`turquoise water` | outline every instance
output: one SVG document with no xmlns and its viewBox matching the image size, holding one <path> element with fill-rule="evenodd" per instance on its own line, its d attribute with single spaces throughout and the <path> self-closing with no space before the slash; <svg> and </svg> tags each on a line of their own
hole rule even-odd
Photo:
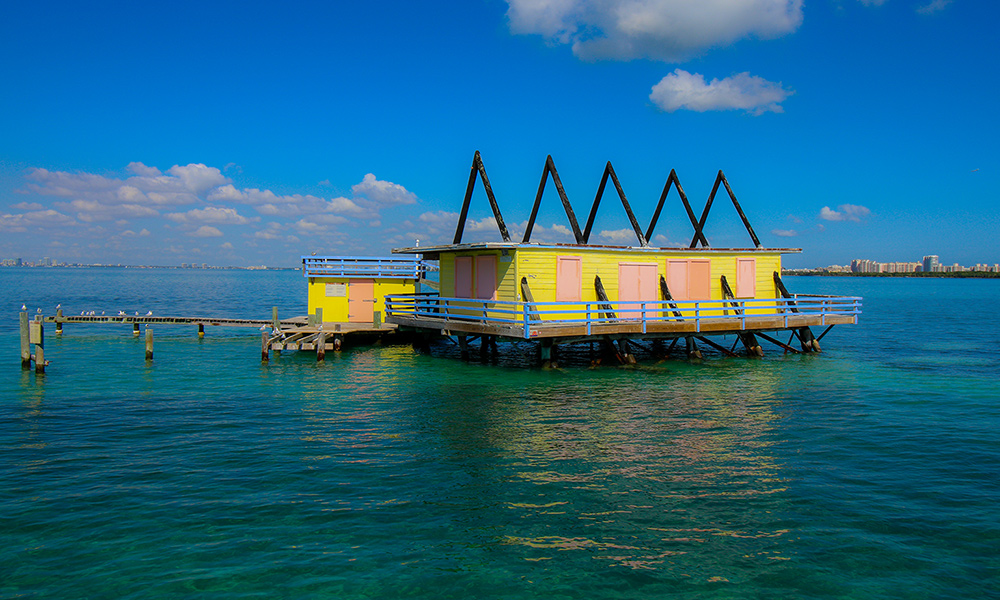
<svg viewBox="0 0 1000 600">
<path fill-rule="evenodd" d="M 59 301 L 69 315 L 82 310 L 201 314 L 267 319 L 276 304 L 283 315 L 304 314 L 305 283 L 297 272 L 0 269 L 0 356 L 7 356 L 0 374 L 0 598 L 965 598 L 1000 597 L 1000 357 L 991 307 L 1000 290 L 997 280 L 788 278 L 792 291 L 865 296 L 861 325 L 836 327 L 823 341 L 823 355 L 787 356 L 766 343 L 763 361 L 712 356 L 699 364 L 646 359 L 636 368 L 586 368 L 586 350 L 569 354 L 566 369 L 534 370 L 530 347 L 503 347 L 496 365 L 460 361 L 453 344 L 436 344 L 430 357 L 403 346 L 356 348 L 316 363 L 312 354 L 286 353 L 261 366 L 258 331 L 212 328 L 198 341 L 193 327 L 157 328 L 155 360 L 148 365 L 128 326 L 68 326 L 62 340 L 47 328 L 46 357 L 53 362 L 44 377 L 19 370 L 16 316 L 22 301 L 51 313 Z"/>
</svg>

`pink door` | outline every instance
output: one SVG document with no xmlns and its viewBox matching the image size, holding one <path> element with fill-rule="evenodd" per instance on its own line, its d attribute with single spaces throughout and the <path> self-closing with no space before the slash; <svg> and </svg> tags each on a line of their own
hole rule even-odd
<svg viewBox="0 0 1000 600">
<path fill-rule="evenodd" d="M 349 281 L 348 290 L 348 322 L 361 323 L 372 323 L 374 320 L 374 307 L 375 303 L 374 292 L 374 280 L 354 279 Z"/>
<path fill-rule="evenodd" d="M 711 298 L 711 264 L 710 260 L 690 260 L 688 267 L 688 297 L 692 300 L 707 300 Z"/>
<path fill-rule="evenodd" d="M 756 267 L 754 258 L 737 258 L 737 277 L 735 294 L 739 298 L 755 298 L 756 294 Z"/>
<path fill-rule="evenodd" d="M 454 295 L 458 298 L 473 298 L 473 268 L 472 270 L 473 261 L 472 257 L 462 256 L 464 257 L 456 257 L 454 265 L 455 288 Z"/>
<path fill-rule="evenodd" d="M 666 278 L 669 292 L 674 300 L 688 300 L 688 260 L 667 260 L 667 276 Z"/>
<path fill-rule="evenodd" d="M 475 298 L 482 300 L 496 300 L 496 255 L 476 256 L 475 279 L 476 283 Z"/>
<path fill-rule="evenodd" d="M 631 319 L 641 319 L 643 315 L 641 301 L 652 302 L 658 302 L 658 290 L 657 265 L 653 263 L 619 263 L 619 285 L 618 296 L 621 308 L 619 314 L 620 318 Z M 646 317 L 650 318 L 657 313 L 653 311 L 654 306 L 646 306 Z"/>
<path fill-rule="evenodd" d="M 582 287 L 582 261 L 581 257 L 557 257 L 557 262 L 556 301 L 577 301 L 581 300 Z"/>
</svg>

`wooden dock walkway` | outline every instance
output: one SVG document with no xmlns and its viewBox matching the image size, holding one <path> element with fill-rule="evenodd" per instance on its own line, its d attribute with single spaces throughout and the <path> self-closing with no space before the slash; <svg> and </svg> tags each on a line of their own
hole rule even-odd
<svg viewBox="0 0 1000 600">
<path fill-rule="evenodd" d="M 94 314 L 66 315 L 59 309 L 55 315 L 35 314 L 31 319 L 26 311 L 20 312 L 21 363 L 24 370 L 34 367 L 37 373 L 44 373 L 49 361 L 45 360 L 44 343 L 45 324 L 55 324 L 55 335 L 62 337 L 65 331 L 64 326 L 92 325 L 131 325 L 133 337 L 141 336 L 140 326 L 145 326 L 145 355 L 147 360 L 153 360 L 153 326 L 161 325 L 172 326 L 196 325 L 199 339 L 204 337 L 206 327 L 233 327 L 259 330 L 261 334 L 261 360 L 267 362 L 272 351 L 315 351 L 318 360 L 324 360 L 326 350 L 341 351 L 351 339 L 364 343 L 378 341 L 388 337 L 395 339 L 399 331 L 395 324 L 377 322 L 369 323 L 320 322 L 316 315 L 299 316 L 279 320 L 276 307 L 270 319 L 247 319 L 226 317 L 130 315 L 98 315 Z"/>
</svg>

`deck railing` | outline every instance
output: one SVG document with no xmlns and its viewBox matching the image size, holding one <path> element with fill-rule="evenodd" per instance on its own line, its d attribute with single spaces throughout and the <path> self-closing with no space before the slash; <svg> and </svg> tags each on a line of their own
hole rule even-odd
<svg viewBox="0 0 1000 600">
<path fill-rule="evenodd" d="M 745 330 L 748 317 L 779 317 L 787 329 L 789 320 L 796 315 L 820 316 L 820 325 L 826 325 L 827 317 L 832 315 L 857 317 L 861 312 L 861 297 L 796 295 L 792 298 L 683 301 L 607 301 L 531 302 L 499 301 L 441 297 L 435 294 L 386 295 L 386 317 L 415 317 L 431 320 L 446 329 L 448 323 L 474 323 L 509 327 L 520 330 L 526 340 L 537 334 L 537 326 L 559 324 L 586 326 L 586 335 L 591 335 L 593 325 L 629 322 L 640 323 L 642 333 L 647 333 L 647 324 L 655 322 L 693 322 L 697 332 L 701 332 L 702 322 L 706 320 L 730 319 L 739 324 L 738 329 Z"/>
<path fill-rule="evenodd" d="M 426 261 L 414 259 L 391 257 L 314 256 L 302 256 L 303 272 L 305 277 L 354 277 L 379 278 L 418 279 L 428 271 L 436 270 L 436 266 L 430 264 Z"/>
</svg>

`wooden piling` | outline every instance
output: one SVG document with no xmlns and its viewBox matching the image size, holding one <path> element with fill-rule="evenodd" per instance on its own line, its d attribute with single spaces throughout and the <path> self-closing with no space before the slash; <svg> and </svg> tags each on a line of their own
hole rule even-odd
<svg viewBox="0 0 1000 600">
<path fill-rule="evenodd" d="M 261 336 L 261 363 L 268 363 L 270 359 L 270 354 L 269 333 L 266 331 L 262 331 Z"/>
<path fill-rule="evenodd" d="M 63 322 L 62 324 L 63 312 L 61 308 L 57 309 L 56 316 L 56 328 L 55 332 L 57 336 L 61 336 L 63 333 Z"/>
<path fill-rule="evenodd" d="M 342 350 L 343 340 L 343 335 L 338 333 L 339 334 L 335 334 L 333 343 L 334 347 L 334 351 L 339 352 Z"/>
<path fill-rule="evenodd" d="M 318 336 L 316 350 L 316 358 L 317 362 L 321 362 L 325 361 L 326 347 L 326 332 L 320 332 Z M 322 309 L 316 309 L 319 311 Z"/>
<path fill-rule="evenodd" d="M 702 353 L 698 348 L 694 337 L 689 336 L 685 338 L 687 355 L 689 359 L 702 359 Z"/>
<path fill-rule="evenodd" d="M 547 338 L 540 341 L 540 361 L 542 368 L 553 368 L 552 354 L 553 346 L 553 339 Z"/>
<path fill-rule="evenodd" d="M 148 362 L 153 360 L 153 331 L 151 327 L 147 326 L 145 332 L 145 358 Z"/>
<path fill-rule="evenodd" d="M 198 337 L 199 339 L 204 338 L 205 334 L 204 325 L 204 323 L 199 323 L 198 326 Z"/>
<path fill-rule="evenodd" d="M 275 305 L 272 309 L 272 325 L 275 330 L 280 330 L 280 322 L 278 314 L 278 309 Z"/>
<path fill-rule="evenodd" d="M 140 331 L 139 323 L 137 322 L 133 322 L 133 334 L 134 338 L 139 336 L 141 332 Z"/>
<path fill-rule="evenodd" d="M 28 312 L 22 311 L 19 318 L 20 322 L 20 337 L 21 365 L 23 370 L 29 370 L 31 367 L 31 355 L 30 342 L 29 321 Z"/>
<path fill-rule="evenodd" d="M 44 356 L 44 325 L 42 320 L 39 316 L 35 321 L 30 324 L 30 340 L 35 346 L 35 368 L 36 374 L 42 374 L 45 372 L 46 362 Z"/>
<path fill-rule="evenodd" d="M 466 361 L 469 358 L 468 345 L 468 340 L 466 335 L 457 335 L 459 345 L 461 358 Z"/>
</svg>

